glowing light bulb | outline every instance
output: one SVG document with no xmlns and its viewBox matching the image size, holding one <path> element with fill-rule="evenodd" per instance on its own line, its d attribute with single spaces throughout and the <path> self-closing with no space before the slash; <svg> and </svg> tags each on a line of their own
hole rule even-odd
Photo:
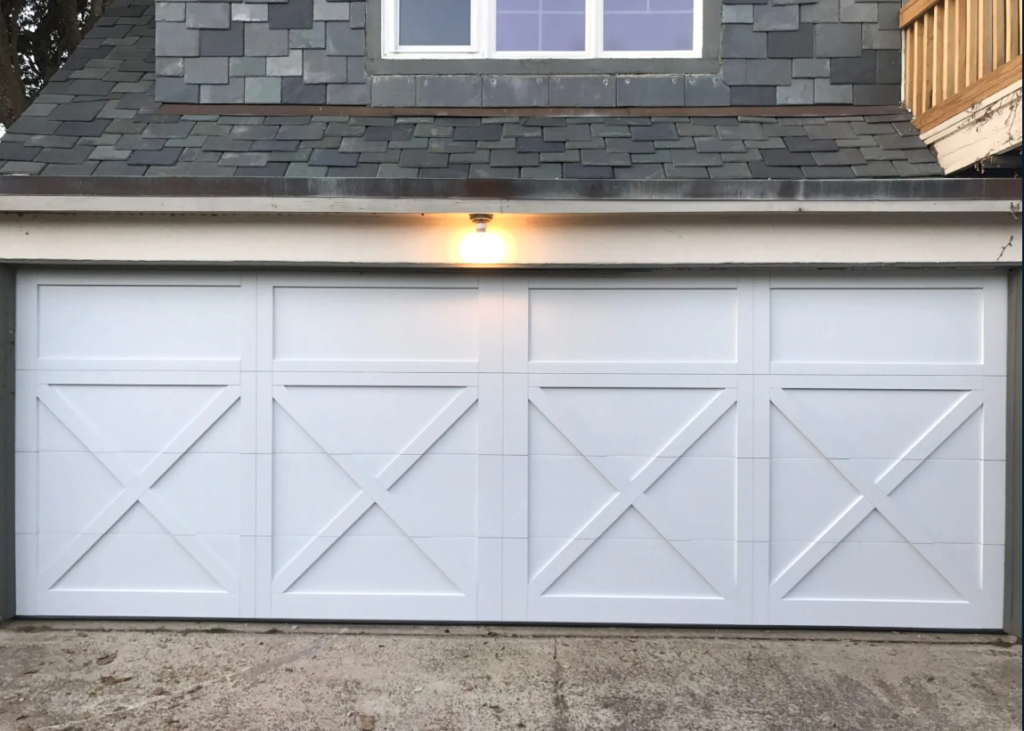
<svg viewBox="0 0 1024 731">
<path fill-rule="evenodd" d="M 504 241 L 495 233 L 477 230 L 469 233 L 464 237 L 459 247 L 459 255 L 462 262 L 469 264 L 496 264 L 504 261 L 506 254 L 506 246 Z"/>
<path fill-rule="evenodd" d="M 474 225 L 474 230 L 465 235 L 459 245 L 459 259 L 465 264 L 496 264 L 505 261 L 507 254 L 507 246 L 502 237 L 495 233 L 488 231 L 488 224 L 494 219 L 492 214 L 471 214 L 470 218 Z"/>
</svg>

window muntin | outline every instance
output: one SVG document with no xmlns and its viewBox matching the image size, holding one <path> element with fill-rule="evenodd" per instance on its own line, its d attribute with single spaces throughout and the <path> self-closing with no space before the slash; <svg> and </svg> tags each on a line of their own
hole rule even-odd
<svg viewBox="0 0 1024 731">
<path fill-rule="evenodd" d="M 496 0 L 495 35 L 495 51 L 500 52 L 586 52 L 586 0 Z"/>
<path fill-rule="evenodd" d="M 609 51 L 637 52 L 650 51 L 686 51 L 692 49 L 694 37 L 693 13 L 695 0 L 604 0 L 604 48 Z"/>
</svg>

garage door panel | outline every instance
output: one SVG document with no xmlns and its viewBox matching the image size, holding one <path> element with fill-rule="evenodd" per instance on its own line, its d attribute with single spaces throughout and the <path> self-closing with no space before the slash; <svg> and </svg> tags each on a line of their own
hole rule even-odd
<svg viewBox="0 0 1024 731">
<path fill-rule="evenodd" d="M 57 452 L 44 455 L 34 454 L 28 456 L 36 465 L 38 492 L 38 531 L 48 533 L 77 533 L 86 530 L 102 512 L 124 490 L 123 486 L 100 461 L 86 451 L 77 453 L 71 452 Z M 69 485 L 76 485 L 76 489 L 68 489 Z"/>
<path fill-rule="evenodd" d="M 901 458 L 913 448 L 923 446 L 922 440 L 944 440 L 946 434 L 955 430 L 979 408 L 978 397 L 968 390 L 929 390 L 852 388 L 816 389 L 787 388 L 775 390 L 772 398 L 774 409 L 778 411 L 800 431 L 803 437 L 827 456 L 839 459 Z"/>
<path fill-rule="evenodd" d="M 106 535 L 77 565 L 50 590 L 43 590 L 38 575 L 20 577 L 19 612 L 27 615 L 121 617 L 244 617 L 253 613 L 244 611 L 245 598 L 254 595 L 251 577 L 245 568 L 254 562 L 253 538 L 234 536 L 177 537 L 173 536 L 121 534 Z M 49 534 L 40 536 L 29 545 L 23 543 L 18 547 L 24 551 L 24 566 L 38 565 L 37 552 L 50 554 L 64 546 L 63 536 Z M 239 567 L 239 571 L 210 572 L 192 555 L 210 553 L 220 557 L 229 568 Z"/>
<path fill-rule="evenodd" d="M 749 368 L 752 324 L 752 289 L 749 276 L 722 276 L 602 277 L 577 278 L 531 277 L 523 288 L 506 288 L 505 305 L 506 332 L 506 371 L 527 366 L 532 373 L 688 373 L 735 373 Z"/>
<path fill-rule="evenodd" d="M 475 361 L 477 356 L 478 310 L 474 301 L 478 297 L 476 288 L 445 289 L 440 288 L 346 287 L 276 287 L 274 293 L 274 361 Z"/>
<path fill-rule="evenodd" d="M 102 275 L 74 275 L 24 274 L 18 304 L 19 312 L 34 326 L 19 337 L 18 367 L 83 370 L 238 370 L 240 362 L 254 357 L 253 341 L 247 337 L 248 292 L 253 291 L 254 280 L 236 275 L 153 275 L 109 272 Z"/>
<path fill-rule="evenodd" d="M 548 621 L 619 622 L 749 622 L 750 595 L 739 587 L 739 570 L 750 576 L 750 544 L 739 543 L 740 524 L 749 536 L 749 509 L 737 503 L 751 500 L 752 470 L 738 468 L 739 453 L 750 454 L 749 436 L 738 426 L 741 413 L 748 420 L 751 382 L 735 377 L 696 374 L 734 374 L 745 364 L 749 370 L 752 287 L 744 277 L 697 278 L 675 277 L 636 279 L 531 277 L 526 297 L 506 301 L 506 307 L 521 307 L 530 316 L 505 320 L 506 342 L 513 327 L 528 331 L 522 355 L 531 374 L 521 393 L 531 403 L 526 413 L 506 410 L 506 441 L 522 429 L 529 455 L 525 468 L 505 477 L 505 491 L 520 489 L 527 493 L 526 546 L 506 545 L 506 552 L 522 551 L 523 559 L 507 558 L 509 570 L 521 565 L 528 585 L 525 607 L 513 596 L 504 618 Z M 688 520 L 689 512 L 701 510 L 703 519 Z"/>
<path fill-rule="evenodd" d="M 765 514 L 770 523 L 770 534 L 773 541 L 812 541 L 819 537 L 860 498 L 860 494 L 831 463 L 819 456 L 818 458 L 800 459 L 785 458 L 772 460 L 770 464 L 770 512 Z"/>
<path fill-rule="evenodd" d="M 530 289 L 530 362 L 537 365 L 562 363 L 599 364 L 703 363 L 720 364 L 736 363 L 737 294 L 734 290 L 641 289 Z"/>
<path fill-rule="evenodd" d="M 238 589 L 232 571 L 219 569 L 211 556 L 223 564 L 238 563 L 238 536 L 174 536 L 164 530 L 158 520 L 142 506 L 136 505 L 109 531 L 98 539 L 67 572 L 53 584 L 51 591 L 190 592 L 216 592 L 225 593 Z M 40 559 L 44 566 L 56 560 L 72 546 L 77 534 L 41 534 Z"/>
<path fill-rule="evenodd" d="M 997 359 L 1005 349 L 1005 284 L 999 275 L 950 273 L 680 274 L 611 276 L 242 274 L 41 272 L 19 277 L 16 468 L 19 613 L 30 615 L 237 617 L 373 620 L 815 625 L 986 629 L 1000 626 L 1005 506 L 1005 378 Z M 78 338 L 78 310 L 113 333 Z M 153 323 L 132 345 L 138 325 L 127 307 Z"/>
<path fill-rule="evenodd" d="M 244 506 L 251 503 L 253 468 L 249 436 L 254 428 L 240 402 L 253 394 L 237 373 L 158 371 L 113 372 L 44 370 L 32 372 L 33 390 L 19 394 L 20 414 L 31 413 L 30 428 L 35 428 L 34 450 L 21 457 L 33 482 L 22 490 L 22 497 L 35 503 L 37 540 L 30 590 L 37 594 L 28 602 L 40 613 L 61 613 L 60 607 L 78 601 L 78 614 L 101 615 L 116 596 L 120 614 L 144 615 L 163 598 L 175 597 L 168 605 L 168 616 L 194 616 L 210 607 L 209 595 L 217 595 L 218 616 L 238 616 L 241 604 L 244 536 L 253 531 Z M 248 442 L 250 455 L 242 453 Z"/>
<path fill-rule="evenodd" d="M 1006 285 L 1004 276 L 937 275 L 897 276 L 861 274 L 773 275 L 770 286 L 760 290 L 758 306 L 766 315 L 768 361 L 771 374 L 893 374 L 937 375 L 942 374 L 1005 374 Z"/>
<path fill-rule="evenodd" d="M 439 439 L 453 429 L 453 434 L 438 448 L 473 454 L 477 452 L 474 405 L 477 399 L 477 389 L 473 387 L 407 386 L 322 386 L 288 386 L 276 388 L 275 400 L 301 429 L 311 435 L 324 451 L 333 454 L 380 454 L 391 455 L 417 453 L 433 447 Z M 440 430 L 433 440 L 418 439 L 423 432 L 432 433 Z M 294 439 L 300 449 L 302 440 Z M 290 438 L 286 433 L 281 440 Z"/>
<path fill-rule="evenodd" d="M 391 490 L 396 502 L 409 516 L 407 523 L 416 535 L 423 537 L 476 537 L 479 533 L 478 499 L 479 459 L 476 455 L 439 455 L 427 454 L 417 461 Z"/>
<path fill-rule="evenodd" d="M 866 600 L 862 598 L 795 598 L 771 608 L 770 622 L 775 625 L 798 626 L 834 626 L 937 629 L 960 628 L 998 628 L 1002 619 L 1002 574 L 1003 548 L 995 546 L 971 547 L 962 545 L 948 548 L 962 564 L 976 554 L 980 557 L 974 560 L 981 565 L 981 579 L 978 583 L 985 598 L 981 601 L 964 599 L 960 590 L 955 597 L 947 593 L 948 599 L 914 599 L 903 601 L 892 598 Z M 911 552 L 919 553 L 914 548 L 898 547 L 902 554 L 901 561 L 917 563 L 918 570 L 912 571 L 909 587 L 923 597 L 924 589 L 917 589 L 919 577 L 931 569 L 922 569 Z M 868 544 L 866 549 L 852 549 L 857 565 L 863 567 L 868 561 L 865 556 L 884 549 L 885 544 Z M 883 581 L 888 580 L 892 560 L 891 555 L 879 560 L 878 569 Z M 755 550 L 767 553 L 768 545 L 758 543 Z M 876 593 L 884 594 L 877 583 L 870 586 Z M 927 585 L 932 586 L 936 580 L 930 576 Z M 899 596 L 906 596 L 908 589 L 904 588 Z"/>
<path fill-rule="evenodd" d="M 768 378 L 775 387 L 760 390 L 768 404 L 772 460 L 770 470 L 769 618 L 772 623 L 797 624 L 807 621 L 809 605 L 814 605 L 819 624 L 839 626 L 849 621 L 852 606 L 866 607 L 865 626 L 896 626 L 901 616 L 915 614 L 921 627 L 940 627 L 951 617 L 989 616 L 1001 599 L 1001 584 L 989 580 L 986 526 L 994 522 L 1001 501 L 989 499 L 992 491 L 1006 488 L 1002 476 L 987 468 L 984 451 L 990 399 L 986 378 L 804 377 Z M 995 484 L 985 487 L 990 474 Z"/>
<path fill-rule="evenodd" d="M 645 539 L 620 539 L 604 537 L 584 547 L 574 548 L 573 552 L 582 551 L 581 555 L 543 592 L 541 596 L 599 600 L 604 597 L 631 598 L 657 597 L 682 599 L 693 598 L 719 598 L 720 594 L 683 556 L 672 544 L 657 537 Z M 722 547 L 731 559 L 736 547 L 727 545 Z M 703 557 L 714 544 L 707 544 L 699 547 Z M 681 544 L 682 553 L 691 553 Z"/>
<path fill-rule="evenodd" d="M 882 542 L 845 541 L 838 544 L 819 544 L 815 550 L 824 554 L 813 567 L 784 597 L 792 600 L 847 601 L 863 602 L 878 601 L 962 602 L 968 600 L 917 549 L 894 534 L 890 541 Z M 962 559 L 977 559 L 978 547 L 962 547 Z"/>
<path fill-rule="evenodd" d="M 116 385 L 52 383 L 40 390 L 40 396 L 51 412 L 53 408 L 71 409 L 104 440 L 89 451 L 118 453 L 141 452 L 160 453 L 165 451 L 182 429 L 212 404 L 229 387 L 221 385 L 198 386 L 178 384 Z M 236 452 L 241 448 L 237 418 L 226 413 L 221 417 L 235 423 L 232 435 L 224 434 L 226 443 L 217 445 L 214 437 L 205 440 L 204 449 L 221 447 Z M 46 431 L 40 430 L 40 450 L 47 450 L 49 446 Z M 217 429 L 217 436 L 233 430 L 230 425 L 223 429 Z M 140 418 L 140 414 L 159 414 L 160 418 Z"/>
<path fill-rule="evenodd" d="M 241 454 L 210 454 L 189 452 L 178 459 L 151 490 L 154 497 L 163 500 L 176 514 L 187 516 L 186 529 L 197 534 L 236 535 L 252 535 L 252 529 L 244 518 L 244 507 L 251 502 L 251 468 L 246 470 L 246 463 L 252 464 L 254 456 Z M 202 504 L 202 510 L 195 509 Z"/>
<path fill-rule="evenodd" d="M 327 525 L 330 517 L 335 515 L 360 494 L 361 488 L 330 456 L 322 452 L 318 454 L 275 454 L 272 458 L 272 470 L 273 490 L 271 496 L 272 532 L 267 535 L 316 535 Z"/>
<path fill-rule="evenodd" d="M 433 275 L 410 277 L 375 275 L 302 277 L 260 276 L 259 308 L 262 325 L 259 360 L 261 369 L 337 372 L 454 372 L 501 371 L 501 332 L 493 327 L 502 317 L 501 278 Z"/>
<path fill-rule="evenodd" d="M 371 619 L 383 616 L 391 617 L 390 621 L 426 623 L 435 622 L 478 622 L 476 605 L 468 602 L 463 596 L 436 595 L 426 602 L 419 596 L 406 596 L 391 594 L 372 595 L 368 594 L 342 595 L 311 593 L 290 595 L 286 602 L 278 599 L 267 605 L 269 614 L 296 620 L 320 620 L 326 615 L 333 617 L 344 617 L 356 620 Z"/>
<path fill-rule="evenodd" d="M 647 510 L 655 511 L 664 520 L 666 537 L 671 540 L 739 540 L 738 519 L 741 483 L 750 481 L 738 462 L 730 459 L 684 459 L 665 461 L 664 472 L 643 495 L 642 503 Z M 590 462 L 581 457 L 574 458 L 541 456 L 530 458 L 529 511 L 531 537 L 556 538 L 592 537 L 604 524 L 599 518 L 606 508 L 614 514 L 618 506 L 610 504 L 620 494 Z M 614 470 L 606 465 L 619 463 L 624 458 L 603 458 L 600 463 L 608 473 Z M 602 532 L 608 536 L 615 528 L 623 530 L 622 524 L 616 523 Z M 637 467 L 636 459 L 624 459 L 629 467 Z M 623 534 L 614 537 L 637 538 L 642 536 Z M 631 474 L 633 469 L 624 470 L 622 474 Z M 602 524 L 595 528 L 591 522 Z"/>
<path fill-rule="evenodd" d="M 749 540 L 750 535 L 741 535 L 740 504 L 749 503 L 750 497 L 745 491 L 749 484 L 749 475 L 743 474 L 745 461 L 721 458 L 713 459 L 684 457 L 669 468 L 644 496 L 653 511 L 665 520 L 667 537 L 673 540 Z"/>
<path fill-rule="evenodd" d="M 189 515 L 186 528 L 190 533 L 235 535 L 244 532 L 239 507 L 242 501 L 243 455 L 234 454 L 198 455 L 187 454 L 178 459 L 150 490 L 179 515 Z M 46 533 L 82 532 L 96 529 L 94 525 L 104 512 L 124 491 L 124 487 L 99 460 L 87 453 L 57 453 L 32 455 L 38 461 L 39 531 Z M 152 460 L 159 455 L 135 454 L 145 460 Z M 196 511 L 195 505 L 205 505 L 202 511 Z"/>
<path fill-rule="evenodd" d="M 549 418 L 570 420 L 566 428 L 576 428 L 575 450 L 589 456 L 639 456 L 648 457 L 658 454 L 699 414 L 721 393 L 721 389 L 623 387 L 611 385 L 599 388 L 539 388 L 544 408 L 549 404 Z M 531 453 L 560 453 L 552 450 L 566 447 L 563 441 L 554 439 L 550 448 L 545 442 L 545 433 L 531 434 Z"/>
<path fill-rule="evenodd" d="M 283 594 L 358 594 L 381 595 L 393 594 L 406 595 L 434 595 L 465 596 L 461 589 L 437 562 L 433 561 L 426 551 L 410 538 L 400 535 L 346 535 L 336 541 L 292 584 L 283 590 Z M 465 551 L 467 546 L 455 548 Z"/>
<path fill-rule="evenodd" d="M 501 377 L 477 373 L 486 358 L 500 364 L 500 326 L 497 355 L 484 352 L 480 318 L 495 293 L 499 323 L 501 280 L 469 277 L 346 277 L 282 278 L 261 276 L 261 339 L 275 344 L 263 363 L 275 371 L 271 380 L 261 379 L 261 397 L 270 402 L 272 477 L 268 493 L 261 498 L 267 505 L 272 568 L 260 577 L 259 604 L 269 616 L 392 620 L 474 618 L 479 608 L 500 606 L 500 583 L 488 588 L 481 576 L 500 573 L 501 551 L 481 549 L 481 535 L 501 536 Z M 342 323 L 326 337 L 309 329 Z"/>
<path fill-rule="evenodd" d="M 150 613 L 149 607 L 160 606 L 162 601 L 179 608 L 162 616 L 200 616 L 209 595 L 220 595 L 218 615 L 240 616 L 240 569 L 246 560 L 242 548 L 247 539 L 236 535 L 173 535 L 143 506 L 135 505 L 111 531 L 101 535 L 44 533 L 38 535 L 38 574 L 34 579 L 38 593 L 34 610 L 43 615 L 64 613 L 60 608 L 80 598 L 76 614 L 96 616 L 105 614 L 102 608 L 115 602 L 119 608 L 115 614 L 121 616 L 143 616 Z M 66 561 L 69 554 L 76 557 L 73 563 Z"/>
<path fill-rule="evenodd" d="M 840 457 L 885 458 L 904 456 L 895 445 L 898 440 L 916 448 L 927 448 L 929 455 L 955 436 L 954 444 L 961 439 L 961 429 L 966 425 L 965 438 L 970 439 L 976 418 L 981 420 L 982 459 L 1005 459 L 1005 378 L 984 376 L 803 376 L 784 375 L 755 377 L 755 429 L 758 433 L 756 457 L 808 457 L 805 447 L 798 446 L 809 436 L 792 424 L 786 426 L 785 421 L 796 422 L 815 433 L 815 438 Z M 847 408 L 842 417 L 857 420 L 864 425 L 860 428 L 849 427 L 842 436 L 828 424 L 845 422 L 824 407 L 830 399 L 838 408 Z M 904 406 L 923 409 L 924 413 L 905 412 Z M 775 453 L 777 432 L 779 442 L 787 451 Z"/>
<path fill-rule="evenodd" d="M 609 612 L 621 612 L 619 621 L 631 621 L 652 597 L 675 603 L 674 616 L 687 616 L 691 602 L 715 598 L 736 612 L 739 497 L 749 502 L 751 490 L 739 488 L 740 472 L 737 467 L 736 381 L 642 376 L 563 376 L 532 376 L 529 397 L 532 406 L 528 484 L 529 500 L 529 618 L 543 620 L 559 614 L 550 603 L 563 607 L 576 602 L 578 621 L 593 621 Z M 710 438 L 705 451 L 718 449 L 730 455 L 722 458 L 689 457 L 689 450 L 723 419 L 725 426 Z M 701 519 L 686 520 L 689 510 L 702 510 Z M 556 454 L 572 449 L 576 456 Z"/>
<path fill-rule="evenodd" d="M 804 586 L 800 586 L 786 601 L 771 607 L 770 618 L 772 625 L 799 626 L 945 629 L 952 628 L 997 628 L 1001 619 L 1001 546 L 932 546 L 922 549 L 903 544 L 848 544 L 837 548 L 833 559 Z M 923 553 L 941 557 L 939 562 L 955 566 L 970 563 L 982 566 L 976 590 L 955 585 L 939 574 L 924 558 Z M 844 582 L 843 576 L 849 576 L 849 582 Z"/>
<path fill-rule="evenodd" d="M 590 461 L 581 456 L 574 457 L 538 455 L 529 457 L 528 491 L 529 531 L 531 537 L 544 538 L 571 538 L 579 533 L 618 493 L 608 480 Z"/>
<path fill-rule="evenodd" d="M 659 539 L 643 540 L 601 539 L 587 546 L 570 545 L 570 551 L 579 557 L 550 587 L 530 599 L 530 618 L 535 621 L 615 623 L 702 624 L 748 624 L 751 620 L 751 595 L 744 589 L 750 585 L 752 544 L 727 541 L 668 542 Z"/>
<path fill-rule="evenodd" d="M 477 617 L 478 606 L 486 606 L 481 600 L 489 592 L 477 584 L 476 576 L 482 566 L 496 575 L 501 554 L 484 551 L 476 538 L 445 538 L 413 539 L 401 535 L 389 536 L 346 535 L 338 539 L 275 536 L 275 553 L 304 555 L 311 547 L 318 558 L 298 573 L 285 568 L 274 576 L 269 615 L 305 618 L 344 617 L 354 619 L 381 619 L 431 621 L 471 620 Z"/>
<path fill-rule="evenodd" d="M 983 296 L 979 289 L 772 289 L 772 363 L 822 363 L 973 365 L 980 364 L 983 358 L 982 335 Z M 807 332 L 815 332 L 819 337 L 807 338 Z"/>
<path fill-rule="evenodd" d="M 33 440 L 35 446 L 33 451 L 61 452 L 75 452 L 90 453 L 89 448 L 44 404 L 38 404 L 36 418 L 37 430 Z"/>
</svg>

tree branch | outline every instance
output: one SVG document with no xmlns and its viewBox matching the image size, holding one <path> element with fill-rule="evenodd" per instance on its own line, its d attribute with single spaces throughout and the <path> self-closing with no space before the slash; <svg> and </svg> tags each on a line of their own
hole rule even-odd
<svg viewBox="0 0 1024 731">
<path fill-rule="evenodd" d="M 21 75 L 20 55 L 18 51 L 19 39 L 19 22 L 24 14 L 24 0 L 6 0 L 4 9 L 0 13 L 0 124 L 9 127 L 27 106 L 24 84 Z"/>
</svg>

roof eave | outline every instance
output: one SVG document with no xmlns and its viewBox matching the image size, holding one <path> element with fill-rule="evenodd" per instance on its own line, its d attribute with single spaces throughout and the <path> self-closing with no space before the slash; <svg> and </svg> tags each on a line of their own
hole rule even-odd
<svg viewBox="0 0 1024 731">
<path fill-rule="evenodd" d="M 694 180 L 557 180 L 317 178 L 131 178 L 0 176 L 0 212 L 61 212 L 294 213 L 353 212 L 370 213 L 463 212 L 474 211 L 540 213 L 689 212 L 821 212 L 864 211 L 893 212 L 1019 212 L 1022 193 L 1021 179 Z"/>
</svg>

